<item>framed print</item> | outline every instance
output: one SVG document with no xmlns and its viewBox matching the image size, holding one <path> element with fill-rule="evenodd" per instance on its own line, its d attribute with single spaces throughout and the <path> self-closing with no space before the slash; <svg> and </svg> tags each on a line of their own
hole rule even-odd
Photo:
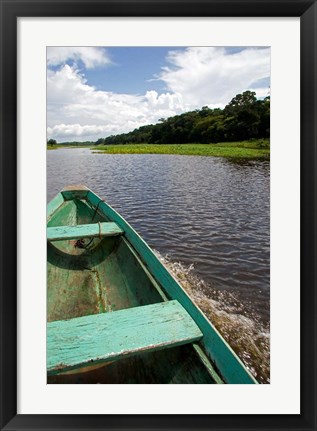
<svg viewBox="0 0 317 431">
<path fill-rule="evenodd" d="M 315 393 L 316 389 L 315 213 L 316 191 L 316 2 L 295 0 L 282 2 L 256 1 L 207 2 L 67 1 L 61 3 L 0 0 L 1 8 L 1 330 L 1 429 L 229 429 L 316 429 Z"/>
</svg>

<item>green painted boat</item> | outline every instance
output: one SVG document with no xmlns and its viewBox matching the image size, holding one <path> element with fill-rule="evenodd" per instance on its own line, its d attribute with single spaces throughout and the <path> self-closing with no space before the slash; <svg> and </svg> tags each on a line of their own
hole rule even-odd
<svg viewBox="0 0 317 431">
<path fill-rule="evenodd" d="M 82 185 L 65 187 L 47 206 L 47 383 L 166 383 L 253 384 L 257 382 L 230 347 L 140 236 L 116 211 L 89 189 Z"/>
</svg>

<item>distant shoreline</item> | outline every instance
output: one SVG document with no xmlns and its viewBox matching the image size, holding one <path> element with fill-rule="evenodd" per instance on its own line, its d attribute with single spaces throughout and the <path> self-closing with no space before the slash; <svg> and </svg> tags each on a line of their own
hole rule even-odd
<svg viewBox="0 0 317 431">
<path fill-rule="evenodd" d="M 63 148 L 90 148 L 93 153 L 102 154 L 159 154 L 182 155 L 190 155 L 207 156 L 231 158 L 261 158 L 268 159 L 270 155 L 270 143 L 269 139 L 254 139 L 249 141 L 202 144 L 188 143 L 190 144 L 135 144 L 113 145 L 100 145 L 96 146 L 88 145 L 75 145 L 59 144 L 47 147 L 47 150 Z"/>
</svg>

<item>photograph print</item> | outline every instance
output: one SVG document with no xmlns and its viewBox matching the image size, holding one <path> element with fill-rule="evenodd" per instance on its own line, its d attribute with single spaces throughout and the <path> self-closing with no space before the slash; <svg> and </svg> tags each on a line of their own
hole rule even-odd
<svg viewBox="0 0 317 431">
<path fill-rule="evenodd" d="M 270 46 L 173 46 L 151 47 L 49 46 L 46 51 L 47 73 L 47 384 L 270 384 Z"/>
</svg>

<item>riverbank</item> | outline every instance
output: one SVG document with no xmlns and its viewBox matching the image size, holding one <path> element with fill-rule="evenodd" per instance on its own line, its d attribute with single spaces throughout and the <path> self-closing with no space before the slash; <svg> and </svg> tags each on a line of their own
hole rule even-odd
<svg viewBox="0 0 317 431">
<path fill-rule="evenodd" d="M 72 149 L 85 148 L 90 149 L 92 146 L 92 144 L 86 145 L 77 145 L 57 144 L 52 146 L 48 145 L 47 146 L 47 150 L 63 149 L 68 148 Z"/>
<path fill-rule="evenodd" d="M 209 156 L 231 158 L 264 158 L 268 159 L 270 155 L 270 142 L 266 139 L 257 140 L 238 142 L 229 142 L 213 144 L 162 144 L 158 145 L 150 144 L 138 144 L 112 145 L 91 147 L 94 153 L 117 154 L 163 154 L 188 155 Z"/>
</svg>

